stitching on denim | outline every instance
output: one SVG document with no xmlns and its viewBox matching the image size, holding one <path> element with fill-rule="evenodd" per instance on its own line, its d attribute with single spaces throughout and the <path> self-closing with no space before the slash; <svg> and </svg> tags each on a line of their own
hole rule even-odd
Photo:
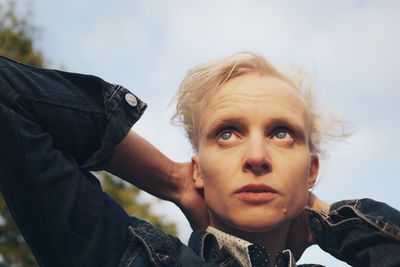
<svg viewBox="0 0 400 267">
<path fill-rule="evenodd" d="M 141 241 L 148 253 L 152 262 L 156 265 L 157 265 L 157 263 L 154 259 L 153 257 L 154 253 L 154 252 L 151 247 L 148 246 L 144 239 L 135 233 L 135 231 L 134 231 L 132 226 L 128 226 L 129 231 L 133 234 L 135 238 L 137 238 Z"/>
<path fill-rule="evenodd" d="M 152 262 L 157 266 L 161 266 L 160 263 L 161 262 L 165 263 L 167 261 L 161 261 L 160 262 L 159 257 L 157 257 L 157 254 L 155 250 L 151 244 L 152 243 L 147 243 L 145 239 L 144 239 L 133 230 L 135 229 L 131 226 L 128 227 L 128 228 L 133 235 L 140 240 L 146 249 L 149 255 Z M 169 247 L 171 247 L 170 241 L 168 237 L 166 237 L 163 233 L 159 231 L 167 242 L 168 242 Z M 174 257 L 176 256 L 174 255 L 169 255 L 168 254 L 169 258 Z M 175 251 L 171 250 L 171 254 L 172 253 Z"/>
<path fill-rule="evenodd" d="M 354 205 L 354 207 L 358 209 L 358 208 L 360 204 L 360 199 L 357 199 Z"/>
<path fill-rule="evenodd" d="M 123 88 L 119 85 L 112 85 L 114 89 L 114 90 L 110 97 L 107 101 L 105 107 L 107 110 L 109 103 L 110 105 L 110 103 L 114 96 L 120 88 Z"/>
<path fill-rule="evenodd" d="M 173 253 L 175 253 L 175 250 L 172 248 L 174 247 L 172 242 L 170 238 L 164 233 L 155 228 L 150 228 L 149 230 L 152 232 L 157 234 L 160 235 L 167 244 L 170 249 L 169 250 L 171 254 L 171 255 L 168 256 L 174 257 L 177 256 Z M 158 254 L 163 255 L 160 253 L 155 253 L 156 255 Z M 151 246 L 151 244 L 148 245 Z"/>
<path fill-rule="evenodd" d="M 373 220 L 369 219 L 368 217 L 364 216 L 365 215 L 357 210 L 359 209 L 357 209 L 352 206 L 347 205 L 342 207 L 347 207 L 353 210 L 359 218 L 362 218 L 364 222 L 368 223 L 379 231 L 393 238 L 398 239 L 400 236 L 400 234 L 397 234 L 398 230 L 397 227 L 393 226 L 391 226 L 391 230 L 387 231 L 386 232 L 385 227 L 380 227 L 378 223 Z M 385 224 L 388 224 L 388 222 L 382 218 L 381 217 L 380 221 Z"/>
<path fill-rule="evenodd" d="M 138 256 L 143 249 L 142 245 L 141 247 L 140 245 L 136 251 L 135 252 L 137 253 L 131 253 L 132 244 L 134 243 L 134 239 L 131 239 L 130 243 L 129 244 L 126 252 L 130 253 L 129 254 L 129 255 L 124 256 L 119 266 L 124 267 L 128 267 L 133 266 L 132 264 L 134 261 Z"/>
</svg>

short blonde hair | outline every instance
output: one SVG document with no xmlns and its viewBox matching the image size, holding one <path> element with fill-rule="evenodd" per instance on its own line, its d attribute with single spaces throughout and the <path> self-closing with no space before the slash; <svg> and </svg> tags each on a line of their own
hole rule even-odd
<svg viewBox="0 0 400 267">
<path fill-rule="evenodd" d="M 288 82 L 300 92 L 307 104 L 308 108 L 310 122 L 309 137 L 309 149 L 312 154 L 319 155 L 323 152 L 320 145 L 324 136 L 330 137 L 335 136 L 344 136 L 344 121 L 335 117 L 334 121 L 340 126 L 341 133 L 330 131 L 322 117 L 318 114 L 314 99 L 314 94 L 313 85 L 304 73 L 304 72 L 298 69 L 293 69 L 284 73 L 278 70 L 261 55 L 257 53 L 246 51 L 235 53 L 226 57 L 212 61 L 196 66 L 188 71 L 181 83 L 177 93 L 174 99 L 176 102 L 176 111 L 171 120 L 180 123 L 184 128 L 188 138 L 192 145 L 193 149 L 197 152 L 199 143 L 199 132 L 201 124 L 201 118 L 202 105 L 204 101 L 219 89 L 222 85 L 236 77 L 250 73 L 258 73 L 279 78 Z"/>
</svg>

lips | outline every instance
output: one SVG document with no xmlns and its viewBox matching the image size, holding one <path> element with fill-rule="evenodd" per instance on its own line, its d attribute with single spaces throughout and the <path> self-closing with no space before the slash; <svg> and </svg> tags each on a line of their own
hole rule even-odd
<svg viewBox="0 0 400 267">
<path fill-rule="evenodd" d="M 242 187 L 235 191 L 235 195 L 242 201 L 252 205 L 262 204 L 270 201 L 275 197 L 278 192 L 273 188 L 269 186 L 262 184 L 250 184 Z"/>
<path fill-rule="evenodd" d="M 269 186 L 262 184 L 249 184 L 242 187 L 235 191 L 235 193 L 244 193 L 248 192 L 253 193 L 277 193 L 277 190 L 276 190 Z"/>
</svg>

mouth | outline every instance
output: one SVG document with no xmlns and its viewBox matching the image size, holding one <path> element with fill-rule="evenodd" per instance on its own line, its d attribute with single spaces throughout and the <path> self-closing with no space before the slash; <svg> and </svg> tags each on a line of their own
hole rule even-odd
<svg viewBox="0 0 400 267">
<path fill-rule="evenodd" d="M 267 202 L 271 200 L 275 197 L 278 192 L 278 191 L 271 187 L 263 184 L 249 184 L 240 188 L 234 192 L 237 197 L 241 200 L 248 203 L 253 204 L 261 204 Z"/>
</svg>

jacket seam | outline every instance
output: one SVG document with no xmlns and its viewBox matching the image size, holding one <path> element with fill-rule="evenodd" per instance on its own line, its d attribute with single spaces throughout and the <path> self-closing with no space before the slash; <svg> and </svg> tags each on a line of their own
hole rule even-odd
<svg viewBox="0 0 400 267">
<path fill-rule="evenodd" d="M 363 221 L 372 226 L 382 233 L 391 237 L 395 239 L 395 240 L 399 240 L 400 233 L 398 230 L 399 234 L 392 233 L 392 231 L 385 231 L 385 228 L 391 224 L 384 219 L 383 218 L 379 219 L 384 223 L 384 227 L 383 228 L 381 227 L 372 220 L 371 220 L 367 217 L 360 211 L 355 207 L 358 206 L 359 202 L 359 199 L 354 206 L 349 205 L 345 205 L 339 208 L 339 209 L 346 208 L 346 207 L 349 208 L 354 211 L 357 216 Z M 398 229 L 394 226 L 390 226 L 393 228 L 397 230 Z"/>
</svg>

